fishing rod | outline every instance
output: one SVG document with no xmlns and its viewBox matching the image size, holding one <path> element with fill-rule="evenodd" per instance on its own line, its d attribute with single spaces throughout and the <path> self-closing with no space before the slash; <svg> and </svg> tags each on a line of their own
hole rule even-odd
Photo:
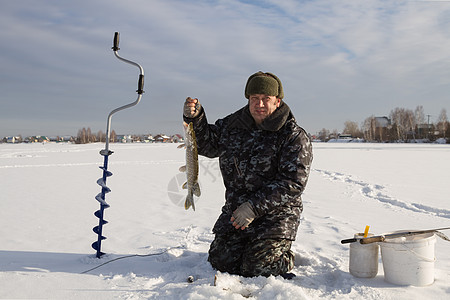
<svg viewBox="0 0 450 300">
<path fill-rule="evenodd" d="M 444 227 L 446 228 L 441 228 L 426 230 L 403 231 L 398 232 L 394 233 L 384 234 L 375 236 L 359 238 L 354 238 L 341 240 L 341 244 L 352 243 L 359 241 L 362 244 L 368 244 L 378 242 L 383 242 L 387 239 L 392 239 L 396 238 L 416 235 L 428 233 L 435 233 L 440 237 L 445 240 L 450 241 L 448 237 L 438 230 L 445 230 L 450 229 L 450 227 Z"/>
<path fill-rule="evenodd" d="M 137 99 L 133 102 L 119 107 L 111 111 L 108 116 L 107 121 L 106 136 L 105 149 L 101 150 L 100 153 L 104 158 L 103 166 L 99 166 L 103 171 L 103 177 L 97 180 L 97 182 L 101 187 L 101 192 L 95 198 L 100 204 L 100 209 L 93 214 L 99 219 L 99 224 L 92 229 L 98 236 L 97 240 L 92 244 L 92 248 L 96 250 L 96 257 L 99 258 L 105 253 L 101 252 L 101 241 L 107 238 L 102 235 L 103 225 L 108 223 L 108 221 L 104 220 L 104 210 L 110 206 L 105 199 L 105 194 L 111 191 L 106 185 L 107 178 L 113 175 L 108 169 L 108 158 L 114 151 L 109 150 L 111 119 L 113 114 L 136 105 L 140 102 L 143 93 L 144 79 L 144 70 L 140 65 L 132 61 L 126 59 L 119 56 L 118 52 L 119 48 L 119 32 L 115 32 L 112 49 L 115 55 L 119 60 L 132 65 L 138 67 L 140 72 L 138 80 Z"/>
</svg>

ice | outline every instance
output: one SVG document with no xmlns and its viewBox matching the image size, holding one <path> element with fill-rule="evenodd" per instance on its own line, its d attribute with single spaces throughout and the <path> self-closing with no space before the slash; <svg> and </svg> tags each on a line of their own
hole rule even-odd
<svg viewBox="0 0 450 300">
<path fill-rule="evenodd" d="M 197 211 L 186 211 L 183 206 L 184 192 L 177 184 L 182 182 L 178 168 L 184 161 L 184 151 L 177 150 L 177 144 L 110 144 L 115 153 L 109 157 L 109 169 L 115 174 L 108 178 L 108 202 L 112 206 L 103 212 L 109 223 L 103 226 L 102 251 L 107 254 L 98 260 L 91 245 L 98 237 L 91 229 L 99 223 L 94 214 L 100 204 L 94 199 L 100 188 L 96 182 L 103 172 L 97 168 L 104 158 L 98 153 L 104 144 L 73 145 L 50 144 L 0 144 L 0 213 L 0 237 L 0 298 L 91 299 L 229 299 L 329 299 L 448 299 L 450 276 L 449 242 L 437 238 L 436 248 L 435 283 L 426 287 L 401 287 L 384 282 L 381 261 L 378 275 L 372 279 L 355 278 L 348 272 L 349 244 L 341 245 L 340 240 L 352 237 L 369 225 L 371 233 L 377 235 L 407 228 L 428 229 L 450 226 L 450 210 L 448 177 L 450 150 L 448 145 L 371 144 L 314 144 L 314 160 L 308 185 L 303 196 L 304 209 L 297 237 L 292 248 L 296 256 L 294 273 L 298 276 L 291 280 L 274 277 L 245 278 L 223 274 L 220 288 L 213 285 L 215 272 L 207 262 L 207 252 L 213 237 L 211 230 L 224 202 L 224 189 L 216 159 L 200 158 L 200 180 L 203 195 L 197 199 Z M 195 279 L 192 283 L 187 282 L 190 275 Z"/>
</svg>

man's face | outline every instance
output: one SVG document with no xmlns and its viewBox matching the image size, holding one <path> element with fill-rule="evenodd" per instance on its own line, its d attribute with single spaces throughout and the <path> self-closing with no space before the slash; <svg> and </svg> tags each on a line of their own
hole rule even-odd
<svg viewBox="0 0 450 300">
<path fill-rule="evenodd" d="M 270 115 L 279 107 L 281 100 L 275 96 L 270 96 L 263 94 L 254 94 L 249 96 L 249 106 L 250 112 L 256 123 L 256 124 L 260 124 L 264 119 Z"/>
</svg>

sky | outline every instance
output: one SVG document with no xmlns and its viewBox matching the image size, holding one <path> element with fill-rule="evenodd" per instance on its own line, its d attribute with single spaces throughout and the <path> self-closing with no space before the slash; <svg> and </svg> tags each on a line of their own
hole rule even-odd
<svg viewBox="0 0 450 300">
<path fill-rule="evenodd" d="M 112 128 L 117 134 L 182 133 L 182 107 L 186 97 L 197 97 L 203 105 L 210 124 L 247 104 L 244 94 L 245 83 L 250 75 L 258 71 L 271 72 L 277 75 L 283 83 L 285 98 L 300 125 L 313 135 L 323 129 L 342 131 L 347 120 L 360 124 L 369 116 L 386 116 L 397 107 L 414 110 L 418 106 L 423 106 L 425 114 L 430 115 L 430 122 L 436 122 L 442 109 L 450 110 L 450 1 L 388 1 L 328 0 L 318 1 L 272 0 L 190 0 L 79 0 L 75 1 L 51 0 L 0 1 L 0 137 L 16 135 L 75 135 L 83 127 L 105 132 L 108 113 L 118 107 L 135 101 L 139 69 L 118 60 L 111 49 L 114 32 L 120 32 L 119 55 L 142 65 L 145 73 L 145 92 L 139 105 L 112 115 Z"/>
</svg>

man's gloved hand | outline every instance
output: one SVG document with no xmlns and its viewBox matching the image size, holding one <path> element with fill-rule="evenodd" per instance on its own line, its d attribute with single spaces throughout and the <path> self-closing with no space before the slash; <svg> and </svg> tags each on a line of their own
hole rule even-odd
<svg viewBox="0 0 450 300">
<path fill-rule="evenodd" d="M 251 222 L 255 219 L 256 216 L 253 210 L 253 208 L 250 202 L 246 202 L 242 204 L 233 212 L 233 214 L 231 218 L 231 222 L 233 222 L 233 226 L 237 229 L 239 229 L 239 228 L 243 230 L 247 228 Z"/>
<path fill-rule="evenodd" d="M 183 112 L 184 116 L 189 118 L 193 118 L 197 117 L 200 113 L 201 107 L 201 105 L 198 99 L 196 98 L 192 99 L 191 97 L 187 97 L 185 102 L 184 105 Z"/>
</svg>

